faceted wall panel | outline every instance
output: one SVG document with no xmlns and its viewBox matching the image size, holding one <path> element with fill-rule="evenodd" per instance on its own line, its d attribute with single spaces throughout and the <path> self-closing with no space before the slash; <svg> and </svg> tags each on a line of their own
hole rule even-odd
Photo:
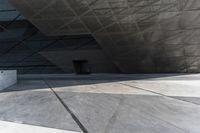
<svg viewBox="0 0 200 133">
<path fill-rule="evenodd" d="M 39 52 L 53 51 L 66 50 L 74 52 L 78 50 L 90 50 L 92 51 L 97 49 L 102 50 L 92 36 L 82 36 L 84 35 L 75 36 L 49 37 L 45 35 L 40 32 L 31 24 L 23 17 L 20 15 L 18 11 L 9 4 L 7 0 L 0 0 L 0 70 L 17 70 L 18 74 L 42 74 L 67 73 L 58 67 L 60 66 L 50 61 L 40 54 Z M 72 73 L 75 71 L 66 71 Z M 71 62 L 70 66 L 72 64 L 72 60 Z"/>
<path fill-rule="evenodd" d="M 90 34 L 94 37 L 104 50 L 106 54 L 110 57 L 115 65 L 124 73 L 145 72 L 200 72 L 200 48 L 199 44 L 200 38 L 200 0 L 10 0 L 11 3 L 27 18 L 37 27 L 43 32 L 49 35 L 53 35 Z"/>
<path fill-rule="evenodd" d="M 102 50 L 81 50 L 73 51 L 65 50 L 62 50 L 58 51 L 47 51 L 41 52 L 39 53 L 51 62 L 55 64 L 65 72 L 67 73 L 74 72 L 75 70 L 73 65 L 73 61 L 76 60 L 84 60 L 88 61 L 88 66 L 91 72 L 94 73 L 117 73 L 119 72 L 115 65 L 102 53 Z"/>
</svg>

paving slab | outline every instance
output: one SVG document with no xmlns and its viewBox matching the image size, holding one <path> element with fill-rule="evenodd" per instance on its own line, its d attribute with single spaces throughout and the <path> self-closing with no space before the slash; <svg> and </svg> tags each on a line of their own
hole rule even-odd
<svg viewBox="0 0 200 133">
<path fill-rule="evenodd" d="M 193 104 L 181 102 L 173 99 L 167 99 L 164 97 L 147 91 L 147 92 L 130 87 L 127 90 L 127 86 L 122 85 L 118 83 L 107 83 L 89 84 L 85 85 L 77 86 L 73 86 L 73 83 L 69 83 L 68 81 L 47 81 L 50 85 L 78 118 L 87 129 L 89 132 L 102 133 L 133 133 L 161 133 L 159 132 L 168 133 L 185 133 L 189 132 L 196 133 L 200 130 L 198 127 L 200 112 L 199 107 L 193 105 Z M 74 84 L 78 84 L 79 81 L 74 81 L 73 80 Z M 123 93 L 120 94 L 120 87 Z M 185 107 L 186 111 L 182 111 Z M 163 115 L 160 115 L 162 111 L 163 111 Z M 179 115 L 176 118 L 175 115 Z M 194 125 L 190 125 L 191 122 Z M 132 88 L 132 91 L 129 90 Z"/>
<path fill-rule="evenodd" d="M 59 92 L 63 90 L 65 92 L 74 92 L 87 93 L 91 93 L 108 94 L 124 94 L 145 95 L 157 95 L 157 94 L 142 90 L 135 88 L 122 85 L 121 85 L 116 82 L 109 82 L 109 80 L 47 80 L 48 84 L 56 90 L 60 91 Z"/>
<path fill-rule="evenodd" d="M 127 81 L 119 82 L 126 85 L 131 86 L 134 88 L 140 88 L 147 91 L 154 92 L 159 94 L 164 95 L 178 99 L 186 101 L 193 103 L 198 104 L 200 103 L 200 80 L 165 80 L 157 81 L 137 80 L 130 80 L 132 81 Z"/>
<path fill-rule="evenodd" d="M 0 121 L 0 132 L 3 133 L 82 133 L 80 132 L 76 132 L 72 131 L 62 130 L 58 129 L 50 128 L 43 127 L 30 125 L 24 124 L 13 123 L 13 122 Z"/>
<path fill-rule="evenodd" d="M 79 127 L 78 126 L 74 121 L 71 116 L 65 109 L 52 92 L 46 85 L 44 81 L 36 80 L 35 81 L 29 80 L 22 80 L 24 81 L 19 81 L 18 84 L 12 87 L 7 89 L 7 93 L 5 89 L 5 91 L 0 93 L 0 120 L 28 124 L 34 125 L 54 128 L 63 129 L 74 131 L 80 131 Z"/>
<path fill-rule="evenodd" d="M 199 105 L 200 105 L 200 97 L 182 97 L 178 96 L 180 97 L 171 97 L 177 99 L 188 102 L 193 103 Z"/>
<path fill-rule="evenodd" d="M 199 133 L 200 129 L 199 122 L 200 124 L 200 106 L 187 102 L 171 98 L 167 97 L 162 97 L 164 96 L 159 97 L 145 96 L 127 96 L 126 99 L 125 104 L 126 104 L 131 108 L 133 108 L 143 113 L 143 114 L 147 114 L 152 116 L 158 119 L 162 120 L 183 130 L 190 133 Z"/>
<path fill-rule="evenodd" d="M 150 81 L 142 80 L 138 81 L 138 80 L 136 81 L 131 81 L 121 82 L 134 87 L 143 88 L 143 89 L 157 93 L 163 94 L 164 95 L 171 96 L 194 97 L 200 97 L 200 80 L 192 81 Z"/>
<path fill-rule="evenodd" d="M 159 75 L 151 76 L 140 75 L 141 79 L 133 79 L 134 77 L 123 75 L 121 79 L 116 80 L 116 76 L 113 80 L 114 74 L 107 79 L 102 76 L 93 80 L 92 76 L 81 79 L 80 75 L 78 79 L 70 79 L 69 75 L 66 80 L 64 75 L 57 79 L 52 76 L 48 76 L 44 81 L 37 78 L 33 80 L 30 76 L 27 80 L 20 80 L 18 84 L 12 87 L 0 92 L 0 126 L 2 121 L 9 121 L 17 123 L 21 123 L 51 128 L 55 128 L 60 130 L 80 132 L 81 130 L 63 105 L 64 103 L 87 130 L 90 133 L 159 133 L 199 133 L 200 129 L 199 125 L 200 121 L 200 106 L 197 104 L 200 97 L 199 75 L 175 76 L 170 77 L 170 74 L 166 77 L 156 78 Z M 52 88 L 60 99 L 57 98 L 50 88 Z M 155 78 L 149 79 L 148 76 Z"/>
</svg>

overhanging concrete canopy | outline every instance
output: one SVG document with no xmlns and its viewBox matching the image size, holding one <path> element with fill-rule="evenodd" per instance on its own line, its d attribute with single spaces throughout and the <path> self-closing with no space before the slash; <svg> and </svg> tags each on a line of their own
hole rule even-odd
<svg viewBox="0 0 200 133">
<path fill-rule="evenodd" d="M 47 35 L 68 35 L 91 34 L 98 42 L 107 54 L 121 71 L 125 73 L 142 72 L 200 72 L 200 44 L 199 46 L 200 38 L 200 4 L 199 0 L 9 0 L 13 5 L 28 19 L 39 29 Z"/>
</svg>

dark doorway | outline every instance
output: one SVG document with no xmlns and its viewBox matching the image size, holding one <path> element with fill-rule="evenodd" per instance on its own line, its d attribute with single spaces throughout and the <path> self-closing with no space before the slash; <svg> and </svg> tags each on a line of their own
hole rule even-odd
<svg viewBox="0 0 200 133">
<path fill-rule="evenodd" d="M 91 72 L 90 66 L 89 65 L 88 60 L 73 60 L 73 63 L 76 75 L 77 74 L 90 74 Z"/>
</svg>

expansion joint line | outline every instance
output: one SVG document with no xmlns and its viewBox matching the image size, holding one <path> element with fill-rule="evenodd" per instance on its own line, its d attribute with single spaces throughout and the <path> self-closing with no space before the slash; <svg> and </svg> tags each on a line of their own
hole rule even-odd
<svg viewBox="0 0 200 133">
<path fill-rule="evenodd" d="M 119 84 L 133 88 L 140 90 L 146 91 L 149 92 L 156 94 L 160 96 L 166 97 L 180 101 L 188 103 L 195 105 L 200 106 L 200 105 L 189 101 L 176 98 L 174 98 L 174 97 L 163 94 L 153 91 L 152 91 L 142 88 L 131 85 L 130 85 L 123 83 L 119 83 Z"/>
<path fill-rule="evenodd" d="M 85 127 L 76 116 L 70 109 L 62 99 L 54 90 L 47 82 L 44 78 L 43 80 L 45 83 L 50 89 L 54 94 L 60 102 L 68 112 L 79 127 L 82 131 L 84 133 L 89 133 L 87 129 Z"/>
</svg>

